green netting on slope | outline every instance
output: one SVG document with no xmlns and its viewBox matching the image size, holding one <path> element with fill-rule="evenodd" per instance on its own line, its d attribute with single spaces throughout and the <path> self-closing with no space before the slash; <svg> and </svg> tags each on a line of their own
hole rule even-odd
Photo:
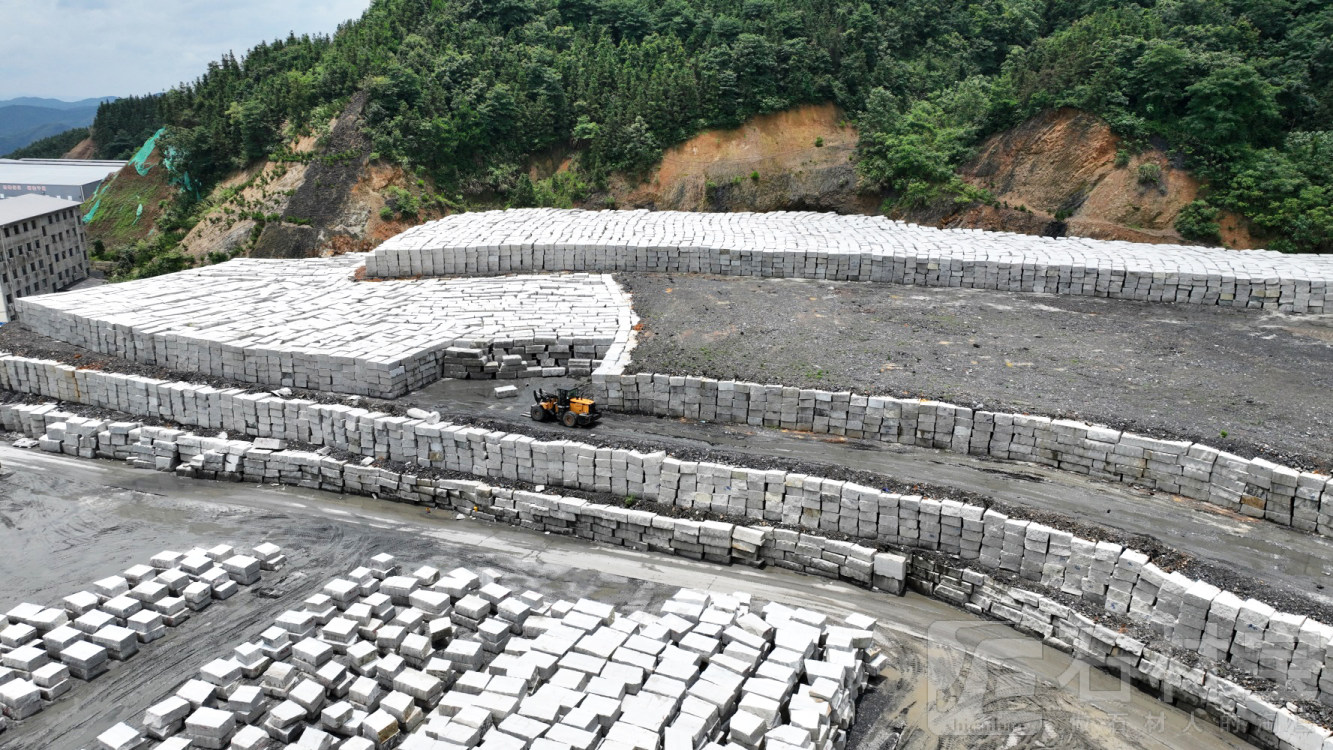
<svg viewBox="0 0 1333 750">
<path fill-rule="evenodd" d="M 109 187 L 115 180 L 119 173 L 114 173 L 107 179 L 102 182 L 95 191 L 91 199 L 92 205 L 86 214 L 82 217 L 82 223 L 87 224 L 91 223 L 96 217 L 102 198 Z"/>
<path fill-rule="evenodd" d="M 143 205 L 140 203 L 137 208 L 136 211 L 134 223 L 137 224 L 142 215 L 143 211 Z"/>
<path fill-rule="evenodd" d="M 166 167 L 170 175 L 169 182 L 193 194 L 197 200 L 199 196 L 198 187 L 186 172 L 174 173 L 176 150 L 168 147 L 164 152 L 161 164 Z M 166 128 L 159 128 L 141 147 L 129 161 L 140 176 L 146 176 L 154 166 L 147 161 L 156 147 L 158 139 L 166 132 Z M 88 224 L 96 219 L 102 196 L 115 179 L 115 174 L 109 179 L 104 181 L 94 193 L 92 206 L 82 219 L 83 224 Z M 143 208 L 141 203 L 137 208 L 135 223 L 141 217 Z"/>
<path fill-rule="evenodd" d="M 157 139 L 165 132 L 165 128 L 159 128 L 141 147 L 129 161 L 135 168 L 137 172 L 140 176 L 146 176 L 153 166 L 148 164 L 147 160 L 152 153 L 156 146 Z M 167 168 L 170 169 L 169 163 Z"/>
</svg>

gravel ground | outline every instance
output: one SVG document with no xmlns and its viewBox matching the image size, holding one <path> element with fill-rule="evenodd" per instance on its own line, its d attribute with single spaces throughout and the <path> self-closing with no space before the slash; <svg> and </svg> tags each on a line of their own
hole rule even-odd
<svg viewBox="0 0 1333 750">
<path fill-rule="evenodd" d="M 1277 461 L 1326 470 L 1333 466 L 1333 316 L 1294 316 L 1188 305 L 1145 304 L 1118 300 L 845 282 L 624 273 L 617 278 L 630 291 L 643 327 L 632 355 L 631 371 L 697 375 L 873 394 L 929 398 L 991 409 L 1080 418 L 1138 432 L 1195 440 L 1246 456 L 1263 455 Z"/>
</svg>

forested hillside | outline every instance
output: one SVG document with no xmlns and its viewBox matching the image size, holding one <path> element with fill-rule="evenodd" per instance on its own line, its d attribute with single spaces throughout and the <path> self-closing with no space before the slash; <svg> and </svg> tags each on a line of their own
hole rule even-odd
<svg viewBox="0 0 1333 750">
<path fill-rule="evenodd" d="M 856 123 L 861 139 L 856 162 L 867 189 L 883 190 L 891 209 L 947 201 L 988 201 L 990 196 L 954 175 L 982 139 L 1053 107 L 1072 106 L 1106 118 L 1130 152 L 1155 143 L 1210 184 L 1175 224 L 1185 237 L 1216 241 L 1218 208 L 1246 216 L 1269 247 L 1289 251 L 1333 251 L 1333 6 L 1322 0 L 878 0 L 377 0 L 361 19 L 347 23 L 331 38 L 290 37 L 214 63 L 197 81 L 159 96 L 119 100 L 102 106 L 93 130 L 101 156 L 122 155 L 161 123 L 170 128 L 164 141 L 179 156 L 173 164 L 207 187 L 231 172 L 282 150 L 293 136 L 327 122 L 358 91 L 368 92 L 363 123 L 378 158 L 417 173 L 451 202 L 477 195 L 510 206 L 577 200 L 613 174 L 644 171 L 669 147 L 706 128 L 736 126 L 748 117 L 813 102 L 835 102 Z M 526 172 L 530 159 L 556 150 L 577 154 L 576 168 L 553 181 L 535 185 Z"/>
<path fill-rule="evenodd" d="M 38 140 L 4 155 L 7 158 L 19 159 L 24 158 L 59 158 L 76 146 L 90 135 L 87 127 L 70 129 Z"/>
</svg>

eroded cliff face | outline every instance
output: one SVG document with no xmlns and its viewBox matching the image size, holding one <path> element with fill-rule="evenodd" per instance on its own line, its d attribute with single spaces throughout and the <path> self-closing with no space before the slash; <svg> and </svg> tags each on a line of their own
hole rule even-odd
<svg viewBox="0 0 1333 750">
<path fill-rule="evenodd" d="M 880 205 L 880 197 L 859 192 L 853 160 L 858 135 L 839 109 L 831 104 L 802 106 L 753 118 L 737 129 L 707 131 L 666 151 L 660 164 L 641 182 L 633 185 L 622 178 L 612 181 L 610 192 L 619 207 L 666 210 L 729 211 L 815 210 L 848 213 L 875 213 Z"/>
<path fill-rule="evenodd" d="M 1181 209 L 1200 196 L 1201 183 L 1188 172 L 1175 166 L 1161 148 L 1148 148 L 1116 166 L 1122 144 L 1103 120 L 1079 110 L 1052 110 L 984 141 L 958 175 L 968 182 L 991 192 L 998 205 L 942 205 L 902 213 L 898 218 L 929 225 L 1165 243 L 1182 242 L 1173 225 Z M 736 129 L 707 131 L 666 151 L 661 162 L 642 178 L 612 177 L 606 191 L 589 197 L 584 207 L 605 208 L 609 199 L 618 208 L 701 211 L 810 210 L 878 214 L 886 196 L 863 189 L 853 163 L 858 134 L 832 103 L 758 116 Z M 293 145 L 294 151 L 316 155 L 306 163 L 263 164 L 238 174 L 218 188 L 235 194 L 219 204 L 182 243 L 189 254 L 201 258 L 215 251 L 270 257 L 294 257 L 370 249 L 412 224 L 439 215 L 423 211 L 415 219 L 383 210 L 390 187 L 416 192 L 417 181 L 398 167 L 368 160 L 369 146 L 359 129 L 359 103 L 355 101 L 331 125 L 323 143 L 310 138 Z M 529 173 L 537 180 L 571 168 L 578 154 L 563 152 L 535 159 Z M 1238 249 L 1257 246 L 1241 218 L 1221 215 L 1223 242 Z M 261 227 L 244 214 L 256 210 L 282 217 Z M 1161 177 L 1153 183 L 1139 180 L 1140 165 L 1156 165 Z M 330 153 L 344 157 L 331 163 L 318 157 Z"/>
<path fill-rule="evenodd" d="M 1064 218 L 1068 235 L 1158 243 L 1182 241 L 1173 225 L 1181 209 L 1199 197 L 1201 184 L 1192 174 L 1175 166 L 1161 148 L 1151 148 L 1131 156 L 1123 166 L 1116 166 L 1116 155 L 1123 145 L 1102 119 L 1072 108 L 1046 112 L 1008 131 L 992 136 L 981 145 L 976 156 L 958 171 L 963 180 L 992 192 L 1000 206 L 972 206 L 948 215 L 928 211 L 904 217 L 945 226 L 973 227 L 1041 234 L 1051 231 L 1058 215 Z M 1221 218 L 1223 240 L 1229 247 L 1246 248 L 1255 246 L 1241 218 L 1224 213 Z M 1140 167 L 1160 173 L 1158 180 L 1141 180 Z"/>
</svg>

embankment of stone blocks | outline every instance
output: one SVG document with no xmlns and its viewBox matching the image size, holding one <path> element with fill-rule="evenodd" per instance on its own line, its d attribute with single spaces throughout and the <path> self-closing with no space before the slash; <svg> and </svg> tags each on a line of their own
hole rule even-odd
<svg viewBox="0 0 1333 750">
<path fill-rule="evenodd" d="M 396 417 L 372 418 L 334 434 L 356 437 L 355 450 L 368 458 L 350 462 L 317 453 L 287 450 L 278 438 L 247 441 L 202 437 L 178 429 L 105 423 L 61 412 L 53 405 L 0 406 L 0 426 L 38 437 L 45 449 L 80 455 L 125 456 L 137 466 L 208 478 L 273 482 L 437 504 L 441 486 L 448 503 L 521 523 L 515 494 L 489 489 L 501 501 L 479 501 L 473 484 L 400 473 L 370 465 L 377 458 L 499 479 L 642 498 L 666 505 L 752 522 L 786 526 L 799 536 L 772 531 L 773 551 L 805 553 L 810 561 L 775 556 L 770 562 L 799 564 L 805 572 L 822 574 L 874 584 L 876 557 L 868 551 L 883 545 L 937 551 L 1074 596 L 1096 610 L 1141 623 L 1170 643 L 1255 676 L 1269 677 L 1299 697 L 1333 703 L 1333 627 L 1306 617 L 1279 612 L 1258 600 L 1240 598 L 1182 574 L 1160 569 L 1144 553 L 957 501 L 902 495 L 821 477 L 679 460 L 666 454 L 606 448 Z M 765 539 L 737 546 L 734 526 L 729 549 L 718 527 L 641 515 L 630 509 L 591 504 L 588 524 L 574 526 L 582 537 L 651 549 L 666 536 L 659 524 L 688 530 L 684 543 L 669 548 L 719 562 L 737 559 L 737 550 L 770 549 Z M 313 430 L 322 423 L 314 412 L 301 419 L 299 408 L 292 416 Z M 834 542 L 831 534 L 844 535 L 868 544 Z M 811 547 L 806 537 L 827 539 Z"/>
<path fill-rule="evenodd" d="M 1076 421 L 981 410 L 935 401 L 882 397 L 744 382 L 659 374 L 593 375 L 593 393 L 606 410 L 815 432 L 1034 463 L 1110 481 L 1146 487 L 1215 504 L 1238 513 L 1333 537 L 1333 477 L 1279 465 L 1261 458 L 1246 459 L 1200 443 L 1163 440 Z"/>
<path fill-rule="evenodd" d="M 690 377 L 647 374 L 619 375 L 593 374 L 592 394 L 605 410 L 811 431 L 1039 464 L 1098 478 L 1177 494 L 1301 530 L 1333 536 L 1333 478 L 1279 465 L 1261 458 L 1246 459 L 1199 443 L 1162 440 L 1086 423 L 1035 416 L 984 411 L 946 403 Z M 409 420 L 348 406 L 282 398 L 276 395 L 76 368 L 51 361 L 0 355 L 0 388 L 148 416 L 195 427 L 311 443 L 370 456 L 433 463 L 431 445 L 443 450 L 442 428 L 425 426 L 424 449 L 398 437 Z"/>
<path fill-rule="evenodd" d="M 659 272 L 862 281 L 1105 297 L 1143 301 L 1274 309 L 1286 312 L 1317 313 L 1333 310 L 1333 256 L 1295 256 L 1266 251 L 1246 251 L 1072 238 L 1046 238 L 1007 233 L 923 227 L 877 217 L 794 212 L 710 213 L 522 209 L 458 214 L 414 227 L 380 245 L 365 261 L 368 277 L 491 275 L 534 271 Z"/>
<path fill-rule="evenodd" d="M 1324 750 L 1330 742 L 1330 731 L 1292 711 L 1288 706 L 1271 702 L 1198 660 L 1156 648 L 1111 623 L 1102 624 L 1048 596 L 1016 586 L 948 560 L 914 556 L 907 577 L 911 590 L 948 601 L 969 611 L 1000 620 L 1054 648 L 1073 655 L 1186 710 L 1202 709 L 1219 726 L 1263 748 Z M 1318 655 L 1310 655 L 1307 664 L 1320 665 Z M 1101 695 L 1100 699 L 1113 702 L 1117 697 Z"/>
<path fill-rule="evenodd" d="M 174 471 L 183 464 L 200 476 L 287 482 L 315 488 L 418 499 L 430 481 L 313 453 L 285 451 L 285 439 L 346 451 L 357 455 L 492 478 L 642 498 L 671 506 L 798 529 L 813 535 L 841 534 L 865 542 L 940 551 L 1062 590 L 1112 614 L 1146 622 L 1167 640 L 1256 675 L 1267 674 L 1302 695 L 1333 702 L 1328 626 L 1210 588 L 1204 583 L 1158 569 L 1141 553 L 955 501 L 901 495 L 819 477 L 676 459 L 666 454 L 597 447 L 568 440 L 544 441 L 521 435 L 374 413 L 364 409 L 157 381 L 11 358 L 0 361 L 0 376 L 7 387 L 35 382 L 69 400 L 156 416 L 176 423 L 266 439 L 258 443 L 202 437 L 179 430 L 84 420 L 49 405 L 14 405 L 0 408 L 0 426 L 40 438 L 49 451 L 130 459 L 140 467 Z M 927 437 L 935 435 L 917 425 L 912 432 Z"/>
<path fill-rule="evenodd" d="M 1227 728 L 1269 747 L 1305 747 L 1308 740 L 1326 738 L 1329 732 L 1217 675 L 1214 666 L 1227 660 L 1241 672 L 1269 677 L 1299 697 L 1328 701 L 1333 694 L 1333 629 L 1304 617 L 1277 612 L 1265 605 L 1157 568 L 1141 553 L 1113 543 L 1084 540 L 1062 531 L 954 502 L 904 496 L 878 509 L 877 522 L 892 520 L 901 540 L 915 537 L 917 546 L 951 552 L 954 557 L 904 555 L 790 529 L 682 519 L 569 497 L 497 487 L 478 481 L 426 478 L 314 453 L 287 451 L 279 440 L 245 441 L 198 437 L 178 430 L 132 425 L 125 434 L 136 441 L 128 453 L 135 464 L 199 478 L 278 483 L 364 494 L 451 509 L 478 517 L 635 549 L 654 550 L 723 564 L 771 564 L 898 593 L 906 586 L 1004 622 L 1093 664 L 1119 671 L 1168 700 L 1204 708 Z M 46 450 L 63 450 L 66 443 L 90 434 L 89 421 L 37 407 L 0 406 L 0 417 L 8 426 L 11 412 L 28 413 L 22 424 L 38 425 L 54 419 L 41 439 Z M 978 571 L 978 567 L 1072 595 L 1108 614 L 1106 625 L 1086 607 L 1070 608 L 1041 593 Z M 1137 622 L 1174 647 L 1197 655 L 1186 659 L 1124 633 L 1115 620 Z M 110 429 L 96 432 L 99 445 L 110 436 Z M 794 484 L 819 490 L 801 479 Z"/>
</svg>

